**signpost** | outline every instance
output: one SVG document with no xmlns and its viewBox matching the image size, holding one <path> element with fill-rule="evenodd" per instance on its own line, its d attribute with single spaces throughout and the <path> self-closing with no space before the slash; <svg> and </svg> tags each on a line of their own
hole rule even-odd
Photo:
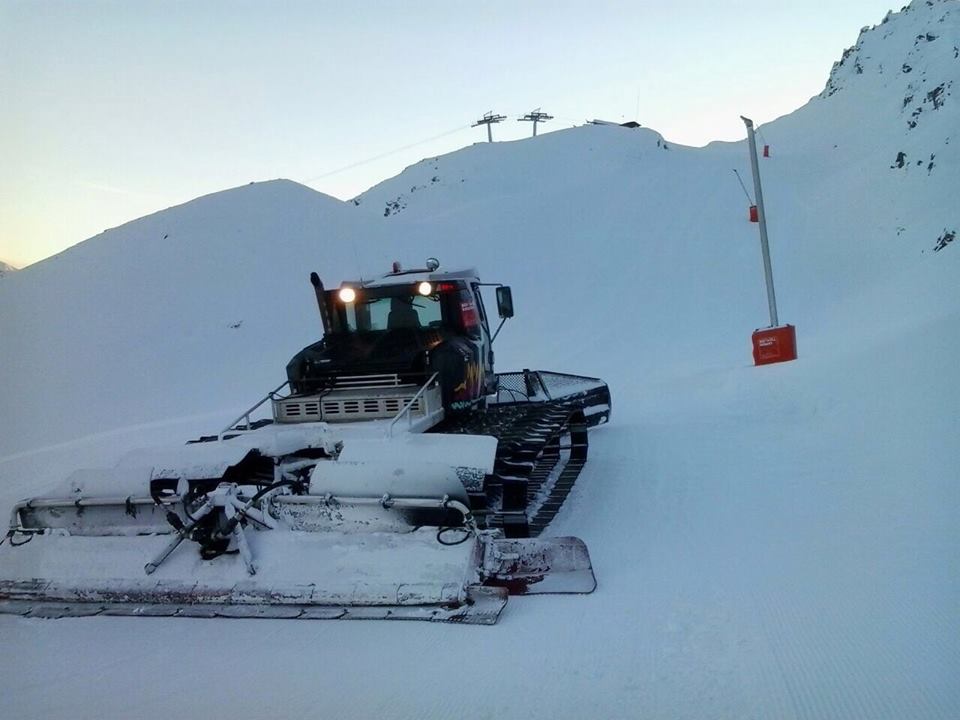
<svg viewBox="0 0 960 720">
<path fill-rule="evenodd" d="M 752 335 L 754 360 L 756 365 L 787 361 L 797 359 L 795 326 L 790 325 L 780 326 L 778 315 L 767 232 L 766 217 L 759 171 L 759 165 L 753 121 L 748 118 L 740 116 L 746 125 L 755 193 L 768 304 L 770 323 L 768 328 L 756 330 Z"/>
</svg>

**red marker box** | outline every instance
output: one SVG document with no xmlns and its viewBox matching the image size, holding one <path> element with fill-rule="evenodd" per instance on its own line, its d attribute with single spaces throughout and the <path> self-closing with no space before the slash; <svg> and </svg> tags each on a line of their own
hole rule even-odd
<svg viewBox="0 0 960 720">
<path fill-rule="evenodd" d="M 783 326 L 761 329 L 755 331 L 752 336 L 754 365 L 761 365 L 794 360 L 797 358 L 796 343 L 796 334 L 795 327 L 789 324 Z"/>
</svg>

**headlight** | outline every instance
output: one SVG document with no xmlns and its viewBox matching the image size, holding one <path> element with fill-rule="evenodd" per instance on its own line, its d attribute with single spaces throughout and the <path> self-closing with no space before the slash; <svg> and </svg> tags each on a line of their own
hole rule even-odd
<svg viewBox="0 0 960 720">
<path fill-rule="evenodd" d="M 350 287 L 345 287 L 340 289 L 339 294 L 339 298 L 342 302 L 347 303 L 352 303 L 356 298 L 356 293 L 354 289 Z"/>
<path fill-rule="evenodd" d="M 418 293 L 424 296 L 428 296 L 432 294 L 433 290 L 431 283 L 424 281 L 418 285 Z"/>
</svg>

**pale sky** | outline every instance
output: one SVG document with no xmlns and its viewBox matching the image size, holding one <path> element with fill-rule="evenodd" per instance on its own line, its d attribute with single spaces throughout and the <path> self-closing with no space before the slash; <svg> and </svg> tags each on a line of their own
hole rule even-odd
<svg viewBox="0 0 960 720">
<path fill-rule="evenodd" d="M 741 113 L 761 123 L 795 110 L 822 89 L 833 62 L 856 40 L 860 27 L 881 22 L 891 0 L 724 2 L 713 0 L 507 2 L 503 1 L 303 2 L 0 0 L 0 259 L 21 267 L 56 253 L 103 230 L 200 195 L 259 180 L 286 177 L 346 200 L 419 160 L 487 139 L 485 129 L 469 127 L 489 109 L 510 118 L 493 128 L 495 141 L 528 137 L 531 127 L 514 119 L 538 106 L 555 117 L 538 132 L 562 129 L 595 118 L 619 121 L 635 119 L 676 143 L 696 145 L 744 137 Z"/>
</svg>

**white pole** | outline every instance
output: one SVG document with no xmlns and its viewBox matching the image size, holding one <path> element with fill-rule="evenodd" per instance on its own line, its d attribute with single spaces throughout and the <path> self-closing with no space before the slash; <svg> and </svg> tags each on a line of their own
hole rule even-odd
<svg viewBox="0 0 960 720">
<path fill-rule="evenodd" d="M 779 326 L 767 232 L 764 204 L 763 200 L 753 122 L 748 118 L 741 116 L 746 126 L 756 198 L 763 260 L 771 327 Z"/>
</svg>

